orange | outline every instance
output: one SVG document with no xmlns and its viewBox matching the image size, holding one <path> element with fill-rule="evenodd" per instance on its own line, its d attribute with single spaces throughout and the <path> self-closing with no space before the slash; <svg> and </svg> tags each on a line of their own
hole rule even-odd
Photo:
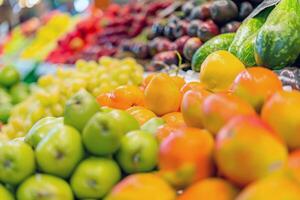
<svg viewBox="0 0 300 200">
<path fill-rule="evenodd" d="M 262 119 L 269 123 L 277 132 L 284 140 L 290 149 L 300 148 L 300 91 L 290 91 L 292 92 L 284 91 L 278 91 L 266 102 L 262 109 L 262 114 L 261 112 Z"/>
<path fill-rule="evenodd" d="M 202 110 L 203 116 L 203 124 L 205 128 L 214 134 L 216 134 L 220 129 L 224 125 L 232 118 L 239 115 L 255 115 L 256 113 L 254 109 L 253 109 L 251 105 L 239 98 L 233 95 L 224 93 L 220 93 L 216 94 L 213 94 L 204 99 L 201 110 Z"/>
<path fill-rule="evenodd" d="M 274 174 L 269 177 L 265 178 L 254 183 L 244 189 L 236 199 L 237 200 L 299 200 L 300 198 L 300 188 L 299 184 L 296 183 L 295 180 L 290 177 L 286 175 L 280 175 Z"/>
<path fill-rule="evenodd" d="M 131 175 L 127 177 L 120 182 L 112 189 L 110 193 L 105 199 L 106 200 L 176 200 L 176 193 L 163 179 L 156 175 L 149 173 L 148 174 L 137 174 Z"/>
<path fill-rule="evenodd" d="M 178 129 L 182 127 L 183 126 L 171 124 L 165 124 L 161 126 L 160 126 L 157 130 L 155 134 L 158 141 L 160 143 L 166 138 L 170 135 L 173 134 L 175 134 Z"/>
<path fill-rule="evenodd" d="M 266 100 L 270 96 L 277 91 L 282 90 L 282 84 L 277 75 L 272 71 L 268 69 L 261 67 L 252 67 L 243 71 L 238 75 L 234 81 L 232 88 L 233 94 L 241 98 L 251 104 L 255 108 L 257 112 L 260 112 L 261 108 Z"/>
<path fill-rule="evenodd" d="M 159 116 L 172 112 L 177 112 L 180 106 L 182 96 L 178 87 L 174 82 L 167 74 L 161 73 L 160 74 L 156 74 L 151 80 L 147 86 L 144 92 L 145 96 L 145 100 L 146 108 L 147 108 L 152 111 Z"/>
<path fill-rule="evenodd" d="M 234 80 L 239 73 L 245 69 L 244 65 L 239 59 L 229 52 L 221 50 L 222 51 L 217 51 L 209 55 L 205 60 L 201 66 L 200 75 L 200 80 L 204 85 L 207 90 L 215 92 L 221 92 L 229 90 Z"/>
<path fill-rule="evenodd" d="M 203 116 L 202 105 L 204 100 L 210 93 L 203 89 L 199 90 L 195 90 L 194 89 L 187 91 L 183 96 L 183 97 L 181 105 L 181 110 L 184 120 L 187 125 L 192 127 L 203 128 Z"/>
<path fill-rule="evenodd" d="M 199 129 L 193 128 L 182 127 L 177 129 L 174 133 L 169 135 L 162 141 L 160 145 L 159 156 L 159 173 L 175 187 L 178 188 L 183 188 L 195 182 L 208 177 L 213 174 L 213 167 L 212 158 L 214 142 L 213 138 L 208 131 Z"/>
<path fill-rule="evenodd" d="M 234 200 L 238 193 L 238 189 L 229 182 L 225 180 L 218 178 L 210 178 L 198 182 L 192 185 L 185 190 L 182 195 L 181 195 L 176 199 L 179 200 L 194 200 L 192 199 L 199 200 L 197 199 L 202 200 L 202 199 L 209 200 Z"/>
<path fill-rule="evenodd" d="M 182 86 L 180 91 L 182 94 L 183 95 L 188 91 L 193 89 L 194 90 L 202 90 L 204 89 L 204 85 L 199 82 L 193 81 L 191 82 L 189 82 L 185 84 Z"/>
<path fill-rule="evenodd" d="M 154 117 L 156 117 L 156 115 L 151 111 L 143 107 L 139 106 L 136 106 L 132 107 L 128 109 L 127 108 L 127 112 L 133 116 L 139 123 L 141 125 L 142 125 L 149 120 Z"/>
<path fill-rule="evenodd" d="M 228 178 L 230 180 L 238 184 L 243 186 L 255 181 L 283 168 L 287 159 L 287 149 L 281 140 L 271 128 L 257 116 L 239 116 L 241 117 L 236 117 L 231 120 L 221 129 L 216 138 L 215 158 L 217 166 L 221 174 Z"/>
<path fill-rule="evenodd" d="M 131 85 L 127 85 L 125 86 L 121 86 L 115 89 L 113 92 L 100 95 L 97 98 L 98 103 L 102 106 L 105 106 L 118 109 L 127 109 L 133 106 L 143 106 L 144 104 L 144 95 L 142 91 L 139 87 Z"/>
<path fill-rule="evenodd" d="M 142 86 L 145 87 L 146 87 L 152 79 L 152 78 L 157 74 L 153 73 L 148 75 L 143 79 Z"/>
<path fill-rule="evenodd" d="M 184 86 L 186 82 L 185 82 L 184 78 L 183 78 L 179 76 L 170 76 L 171 78 L 180 90 L 183 86 Z"/>
<path fill-rule="evenodd" d="M 173 112 L 162 116 L 162 118 L 165 122 L 167 124 L 173 125 L 184 126 L 185 124 L 182 113 L 180 112 Z"/>
</svg>

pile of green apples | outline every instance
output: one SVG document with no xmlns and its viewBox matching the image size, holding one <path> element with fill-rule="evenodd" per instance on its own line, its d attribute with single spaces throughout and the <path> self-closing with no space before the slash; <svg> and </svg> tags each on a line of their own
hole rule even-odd
<svg viewBox="0 0 300 200">
<path fill-rule="evenodd" d="M 0 69 L 0 122 L 5 124 L 8 120 L 10 115 L 11 109 L 14 107 L 12 106 L 21 102 L 30 95 L 30 88 L 27 84 L 20 81 L 20 74 L 16 68 L 12 66 L 6 66 Z"/>
<path fill-rule="evenodd" d="M 141 127 L 135 118 L 125 111 L 100 107 L 95 98 L 85 90 L 81 90 L 67 101 L 64 112 L 64 116 L 59 118 L 47 117 L 40 120 L 31 128 L 24 138 L 18 138 L 13 140 L 0 142 L 0 184 L 0 200 L 40 200 L 44 199 L 51 200 L 96 199 L 110 200 L 109 192 L 122 178 L 133 173 L 148 172 L 154 170 L 157 164 L 157 157 L 159 146 L 153 132 L 158 123 L 152 122 L 147 123 Z"/>
</svg>

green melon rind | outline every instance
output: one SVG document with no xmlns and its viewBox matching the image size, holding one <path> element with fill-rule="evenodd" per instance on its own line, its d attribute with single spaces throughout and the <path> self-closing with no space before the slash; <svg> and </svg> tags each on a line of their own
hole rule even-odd
<svg viewBox="0 0 300 200">
<path fill-rule="evenodd" d="M 300 54 L 300 0 L 282 0 L 278 5 L 271 13 L 268 18 L 266 22 L 258 33 L 255 44 L 255 57 L 257 64 L 267 67 L 271 69 L 281 69 L 294 63 Z"/>
<path fill-rule="evenodd" d="M 228 49 L 232 42 L 235 36 L 235 33 L 227 33 L 219 35 L 215 37 L 214 37 L 208 41 L 197 50 L 193 56 L 192 61 L 192 69 L 197 72 L 199 72 L 202 64 L 208 55 L 216 51 L 221 50 L 228 50 Z"/>
</svg>

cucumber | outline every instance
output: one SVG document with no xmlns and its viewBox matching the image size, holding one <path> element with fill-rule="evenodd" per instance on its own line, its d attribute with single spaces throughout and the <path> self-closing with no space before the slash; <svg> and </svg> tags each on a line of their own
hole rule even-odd
<svg viewBox="0 0 300 200">
<path fill-rule="evenodd" d="M 208 55 L 216 51 L 221 50 L 228 50 L 228 49 L 232 42 L 235 36 L 235 33 L 224 33 L 226 34 L 221 34 L 217 36 L 214 37 L 208 41 L 197 50 L 193 56 L 192 61 L 192 69 L 197 72 L 199 72 L 202 64 Z"/>
<path fill-rule="evenodd" d="M 271 69 L 280 69 L 286 66 L 292 65 L 300 54 L 300 0 L 282 0 L 275 8 L 268 17 L 265 23 L 259 32 L 256 38 L 255 45 L 255 56 L 257 64 L 267 67 Z"/>
<path fill-rule="evenodd" d="M 240 47 L 237 53 L 237 57 L 243 62 L 246 67 L 248 67 L 255 66 L 256 64 L 255 56 L 254 51 L 254 47 L 256 39 L 257 34 L 253 34 L 247 39 L 246 39 Z"/>
<path fill-rule="evenodd" d="M 257 33 L 259 30 L 263 25 L 266 20 L 267 17 L 273 8 L 268 8 L 270 9 L 267 9 L 255 17 L 253 18 L 251 18 L 243 22 L 239 29 L 238 29 L 235 37 L 230 47 L 229 48 L 229 52 L 237 56 L 237 54 L 241 45 L 242 45 L 244 41 L 245 41 L 253 34 Z"/>
</svg>

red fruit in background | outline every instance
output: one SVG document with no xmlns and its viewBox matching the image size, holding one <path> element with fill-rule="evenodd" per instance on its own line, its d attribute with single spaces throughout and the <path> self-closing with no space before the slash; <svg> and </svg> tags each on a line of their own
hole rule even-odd
<svg viewBox="0 0 300 200">
<path fill-rule="evenodd" d="M 201 47 L 203 43 L 202 42 L 198 37 L 192 37 L 194 38 L 189 38 L 186 42 L 183 49 L 183 54 L 186 59 L 190 61 L 191 61 L 194 54 L 198 49 L 199 48 Z"/>
<path fill-rule="evenodd" d="M 179 128 L 172 134 L 171 134 L 164 139 L 160 145 L 159 158 L 159 173 L 175 187 L 178 188 L 182 188 L 187 186 L 195 182 L 208 177 L 213 174 L 213 167 L 212 158 L 214 142 L 213 138 L 208 131 L 194 128 L 182 127 L 184 128 Z"/>
<path fill-rule="evenodd" d="M 237 21 L 234 21 L 230 22 L 226 24 L 221 29 L 221 33 L 232 33 L 237 31 L 241 24 L 242 23 Z"/>
<path fill-rule="evenodd" d="M 188 22 L 184 21 L 180 21 L 176 24 L 176 28 L 173 30 L 173 34 L 175 38 L 179 38 L 187 34 L 188 26 L 189 25 Z"/>
<path fill-rule="evenodd" d="M 148 43 L 148 47 L 151 55 L 153 56 L 157 54 L 158 52 L 167 51 L 170 46 L 171 46 L 171 42 L 167 39 L 162 37 L 159 37 L 155 38 Z"/>
<path fill-rule="evenodd" d="M 210 16 L 210 9 L 211 3 L 206 3 L 204 4 L 203 4 L 199 6 L 194 7 L 191 12 L 189 18 L 192 19 L 199 19 L 204 20 L 209 18 Z"/>
<path fill-rule="evenodd" d="M 175 50 L 177 49 L 177 45 L 166 39 L 157 39 L 157 40 L 155 39 L 157 43 L 156 48 L 158 53 L 159 52 L 170 51 Z"/>
<path fill-rule="evenodd" d="M 69 44 L 71 49 L 76 50 L 82 49 L 84 46 L 84 42 L 81 38 L 77 37 L 73 38 L 70 42 L 70 44 Z"/>
<path fill-rule="evenodd" d="M 188 36 L 183 36 L 179 38 L 175 41 L 175 43 L 177 46 L 177 50 L 182 56 L 183 54 L 184 47 L 186 43 L 190 37 Z"/>
<path fill-rule="evenodd" d="M 211 20 L 208 20 L 204 22 L 198 27 L 197 37 L 198 36 L 201 40 L 202 41 L 206 42 L 207 41 L 213 37 L 219 34 L 219 29 L 217 25 Z"/>
<path fill-rule="evenodd" d="M 158 55 L 155 55 L 153 59 L 153 63 L 156 65 L 166 64 L 167 66 L 170 65 L 178 65 L 178 61 L 179 62 L 177 53 L 174 51 L 165 51 L 167 52 L 163 52 L 156 54 Z"/>
</svg>

